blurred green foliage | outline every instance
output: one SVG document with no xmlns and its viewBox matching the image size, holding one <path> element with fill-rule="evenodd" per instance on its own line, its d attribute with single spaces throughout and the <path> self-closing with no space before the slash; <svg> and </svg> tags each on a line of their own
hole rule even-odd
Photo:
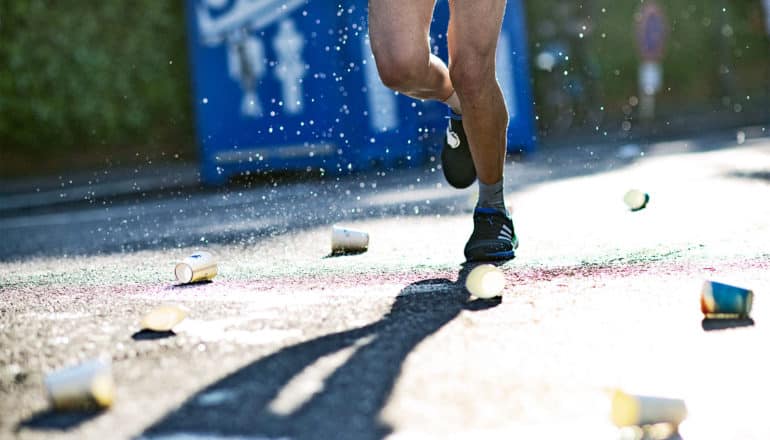
<svg viewBox="0 0 770 440">
<path fill-rule="evenodd" d="M 102 146 L 114 150 L 142 151 L 148 145 L 177 145 L 190 141 L 192 128 L 184 8 L 184 2 L 147 0 L 83 2 L 60 2 L 49 0 L 15 0 L 0 2 L 0 146 L 6 154 L 24 154 L 30 157 L 54 151 L 61 156 L 86 153 Z"/>
</svg>

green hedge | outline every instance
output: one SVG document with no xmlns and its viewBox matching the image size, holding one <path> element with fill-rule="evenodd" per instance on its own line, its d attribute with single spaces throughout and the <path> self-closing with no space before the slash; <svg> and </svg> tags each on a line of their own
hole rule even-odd
<svg viewBox="0 0 770 440">
<path fill-rule="evenodd" d="M 65 2 L 38 0 L 0 1 L 0 145 L 6 154 L 25 154 L 32 157 L 40 153 L 55 151 L 61 155 L 71 152 L 86 152 L 105 145 L 113 149 L 135 149 L 141 146 L 189 142 L 192 129 L 184 4 L 180 1 L 135 0 L 129 1 Z"/>
</svg>

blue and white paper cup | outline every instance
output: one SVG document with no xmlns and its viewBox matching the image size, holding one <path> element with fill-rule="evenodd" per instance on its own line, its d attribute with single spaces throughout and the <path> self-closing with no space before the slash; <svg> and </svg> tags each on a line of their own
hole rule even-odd
<svg viewBox="0 0 770 440">
<path fill-rule="evenodd" d="M 708 318 L 725 318 L 748 317 L 752 308 L 753 298 L 753 293 L 751 290 L 717 282 L 711 281 L 706 281 L 703 286 L 701 294 L 701 309 L 704 315 Z"/>
</svg>

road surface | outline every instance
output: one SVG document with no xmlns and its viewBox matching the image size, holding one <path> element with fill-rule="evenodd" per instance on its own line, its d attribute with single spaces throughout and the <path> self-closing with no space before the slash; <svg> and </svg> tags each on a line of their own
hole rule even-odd
<svg viewBox="0 0 770 440">
<path fill-rule="evenodd" d="M 166 189 L 115 197 L 85 197 L 84 201 L 17 206 L 0 209 L 0 438 L 290 439 L 535 438 L 631 439 L 637 433 L 610 424 L 608 392 L 617 387 L 636 393 L 684 398 L 690 412 L 678 435 L 687 439 L 770 439 L 765 415 L 770 386 L 767 347 L 770 330 L 770 139 L 759 137 L 738 144 L 732 135 L 643 145 L 638 157 L 619 159 L 616 146 L 585 146 L 545 151 L 526 161 L 506 165 L 507 198 L 521 243 L 517 258 L 502 267 L 508 284 L 499 302 L 470 299 L 464 288 L 463 246 L 470 233 L 475 191 L 449 189 L 436 167 L 309 179 L 241 182 L 218 190 Z M 42 382 L 47 372 L 96 357 L 111 358 L 118 396 L 113 408 L 96 414 L 61 414 L 49 411 Z M 699 289 L 706 278 L 752 288 L 756 296 L 751 320 L 720 323 L 704 321 L 699 308 Z M 197 249 L 213 251 L 220 259 L 220 275 L 212 282 L 178 287 L 173 280 L 173 263 Z M 162 303 L 181 303 L 191 310 L 190 317 L 166 337 L 154 338 L 138 331 L 142 314 Z M 343 224 L 369 231 L 372 240 L 366 254 L 330 257 L 330 225 Z M 621 200 L 631 187 L 650 193 L 648 208 L 630 213 Z"/>
</svg>

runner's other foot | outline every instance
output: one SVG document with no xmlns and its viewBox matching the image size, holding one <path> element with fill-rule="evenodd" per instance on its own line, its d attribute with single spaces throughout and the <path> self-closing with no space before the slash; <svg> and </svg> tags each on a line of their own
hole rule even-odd
<svg viewBox="0 0 770 440">
<path fill-rule="evenodd" d="M 476 173 L 465 131 L 463 127 L 462 117 L 450 110 L 450 115 L 441 156 L 442 169 L 447 182 L 454 187 L 462 189 L 471 185 L 476 180 Z"/>
<path fill-rule="evenodd" d="M 515 234 L 512 220 L 507 213 L 493 208 L 485 208 L 477 207 L 474 211 L 474 230 L 465 247 L 465 256 L 468 261 L 490 261 L 509 260 L 515 257 L 514 251 L 518 246 L 518 241 Z"/>
</svg>

